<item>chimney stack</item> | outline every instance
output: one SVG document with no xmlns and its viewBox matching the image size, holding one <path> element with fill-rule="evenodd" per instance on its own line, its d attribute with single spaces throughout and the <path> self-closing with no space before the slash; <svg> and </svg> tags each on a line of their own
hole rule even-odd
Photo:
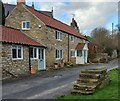
<svg viewBox="0 0 120 101">
<path fill-rule="evenodd" d="M 34 10 L 34 2 L 32 2 L 32 7 Z"/>
<path fill-rule="evenodd" d="M 21 4 L 25 4 L 25 0 L 17 0 L 17 5 Z"/>
<path fill-rule="evenodd" d="M 52 13 L 52 19 L 53 17 L 53 6 L 51 11 Z"/>
</svg>

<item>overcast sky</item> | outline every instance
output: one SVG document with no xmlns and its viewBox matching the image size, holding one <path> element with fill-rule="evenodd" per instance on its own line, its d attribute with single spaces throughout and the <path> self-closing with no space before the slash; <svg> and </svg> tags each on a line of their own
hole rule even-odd
<svg viewBox="0 0 120 101">
<path fill-rule="evenodd" d="M 48 11 L 52 9 L 53 6 L 54 12 L 54 18 L 55 18 L 69 25 L 70 25 L 71 20 L 73 16 L 72 14 L 75 14 L 75 19 L 77 22 L 79 26 L 81 32 L 87 35 L 90 35 L 90 33 L 94 28 L 99 27 L 104 27 L 110 30 L 111 30 L 112 23 L 114 23 L 114 25 L 118 24 L 118 5 L 117 1 L 119 0 L 112 0 L 115 2 L 107 2 L 111 0 L 105 0 L 103 1 L 105 2 L 99 2 L 104 0 L 94 0 L 94 1 L 98 1 L 96 2 L 92 2 L 93 0 L 88 0 L 84 0 L 84 3 L 83 0 L 70 0 L 66 2 L 66 0 L 52 0 L 52 1 L 51 3 L 50 0 L 44 0 L 45 2 L 35 2 L 39 0 L 25 0 L 28 2 L 26 4 L 30 6 L 31 6 L 31 1 L 34 1 L 35 7 L 35 9 L 40 10 L 48 10 Z M 16 4 L 16 0 L 2 0 L 3 2 L 7 2 L 12 4 Z M 53 2 L 54 1 L 56 1 L 57 2 Z M 43 0 L 40 0 L 41 1 Z"/>
</svg>

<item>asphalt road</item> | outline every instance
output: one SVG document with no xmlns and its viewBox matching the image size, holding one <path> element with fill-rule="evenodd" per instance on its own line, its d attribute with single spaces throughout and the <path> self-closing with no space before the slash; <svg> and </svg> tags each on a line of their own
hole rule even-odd
<svg viewBox="0 0 120 101">
<path fill-rule="evenodd" d="M 104 64 L 96 64 L 87 66 L 83 66 L 72 68 L 66 68 L 61 70 L 49 71 L 41 71 L 41 75 L 40 75 L 36 77 L 23 79 L 16 81 L 11 82 L 3 84 L 2 87 L 2 99 L 53 99 L 57 97 L 58 96 L 69 94 L 70 92 L 73 88 L 73 84 L 79 76 L 79 74 L 82 69 L 93 68 L 100 68 L 104 67 L 108 69 L 108 70 L 112 68 L 118 68 L 118 59 L 114 60 L 109 62 L 110 63 Z"/>
</svg>

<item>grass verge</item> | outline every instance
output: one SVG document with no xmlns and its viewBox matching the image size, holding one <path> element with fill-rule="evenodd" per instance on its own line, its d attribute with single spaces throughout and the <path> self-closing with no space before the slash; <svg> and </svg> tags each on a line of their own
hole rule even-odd
<svg viewBox="0 0 120 101">
<path fill-rule="evenodd" d="M 114 69 L 108 72 L 111 82 L 109 85 L 101 89 L 100 89 L 97 91 L 92 95 L 85 95 L 77 96 L 71 95 L 60 97 L 58 97 L 57 101 L 61 101 L 67 99 L 65 100 L 70 99 L 73 101 L 75 100 L 73 99 L 118 99 L 119 94 L 118 91 L 119 87 L 118 86 L 118 80 L 119 76 L 118 78 L 119 74 L 118 76 L 120 69 Z"/>
</svg>

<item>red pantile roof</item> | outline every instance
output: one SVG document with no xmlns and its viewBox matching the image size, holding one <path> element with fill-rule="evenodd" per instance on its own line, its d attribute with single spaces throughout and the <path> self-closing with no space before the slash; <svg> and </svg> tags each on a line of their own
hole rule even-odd
<svg viewBox="0 0 120 101">
<path fill-rule="evenodd" d="M 44 46 L 33 39 L 21 32 L 21 31 L 14 29 L 3 26 L 0 26 L 0 31 L 3 31 L 1 32 L 0 33 L 0 42 L 13 43 L 17 44 L 21 44 L 35 46 L 43 46 L 44 48 Z"/>
<path fill-rule="evenodd" d="M 75 36 L 83 39 L 86 39 L 86 37 L 77 32 L 75 29 L 69 26 L 68 25 L 61 22 L 55 19 L 48 16 L 47 16 L 39 11 L 33 9 L 33 8 L 26 6 L 27 9 L 33 14 L 37 17 L 46 25 L 53 28 L 63 31 L 67 33 Z"/>
<path fill-rule="evenodd" d="M 75 49 L 78 50 L 82 50 L 84 48 L 85 44 L 86 43 L 78 43 L 78 44 Z"/>
</svg>

